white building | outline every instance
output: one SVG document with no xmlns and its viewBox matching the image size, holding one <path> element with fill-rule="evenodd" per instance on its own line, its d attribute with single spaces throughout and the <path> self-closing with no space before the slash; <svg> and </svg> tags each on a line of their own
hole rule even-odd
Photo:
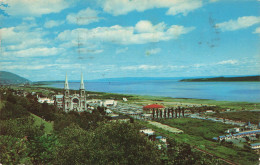
<svg viewBox="0 0 260 165">
<path fill-rule="evenodd" d="M 117 101 L 113 100 L 105 100 L 101 102 L 101 106 L 107 107 L 108 106 L 117 106 Z"/>
<path fill-rule="evenodd" d="M 62 109 L 66 112 L 73 111 L 81 112 L 83 111 L 87 111 L 87 107 L 86 98 L 85 92 L 83 79 L 83 75 L 81 73 L 81 81 L 80 85 L 79 94 L 75 94 L 77 93 L 71 95 L 70 92 L 68 83 L 67 74 L 66 75 L 64 87 L 64 94 L 62 95 L 56 95 L 55 98 L 55 104 L 58 108 Z"/>
<path fill-rule="evenodd" d="M 50 99 L 46 97 L 43 98 L 39 97 L 38 98 L 38 102 L 40 103 L 44 103 L 45 102 L 49 104 L 54 104 L 54 100 Z"/>
</svg>

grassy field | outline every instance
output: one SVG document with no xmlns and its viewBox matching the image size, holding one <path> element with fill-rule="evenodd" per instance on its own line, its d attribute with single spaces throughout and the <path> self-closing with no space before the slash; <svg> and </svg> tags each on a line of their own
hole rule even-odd
<svg viewBox="0 0 260 165">
<path fill-rule="evenodd" d="M 260 121 L 260 111 L 242 111 L 238 112 L 234 112 L 218 113 L 213 114 L 209 115 L 212 116 L 221 118 L 230 119 L 236 121 L 241 121 L 246 122 L 250 121 L 251 123 L 258 124 Z"/>
<path fill-rule="evenodd" d="M 35 121 L 35 125 L 40 126 L 42 124 L 44 124 L 45 128 L 45 132 L 47 133 L 51 133 L 53 130 L 53 124 L 44 120 L 41 118 L 33 114 L 30 114 L 34 117 Z"/>
<path fill-rule="evenodd" d="M 200 99 L 180 98 L 163 97 L 155 96 L 144 96 L 132 95 L 131 99 L 128 101 L 136 103 L 140 105 L 143 105 L 155 103 L 162 104 L 166 106 L 171 106 L 192 104 L 201 105 L 214 105 L 219 106 L 224 109 L 233 109 L 237 110 L 248 109 L 246 110 L 260 109 L 260 103 L 255 103 L 241 102 L 221 101 L 212 100 L 204 99 Z"/>
<path fill-rule="evenodd" d="M 214 122 L 188 118 L 183 118 L 179 119 L 171 119 L 161 122 L 170 126 L 178 128 L 184 131 L 184 134 L 174 134 L 160 128 L 154 126 L 142 121 L 138 121 L 145 126 L 151 128 L 157 132 L 165 136 L 172 138 L 181 143 L 186 143 L 199 148 L 215 155 L 222 158 L 235 162 L 239 164 L 244 164 L 249 165 L 257 164 L 257 162 L 252 160 L 257 160 L 258 156 L 255 153 L 244 150 L 244 149 L 232 146 L 225 146 L 217 142 L 210 140 L 215 136 L 222 135 L 225 130 L 232 127 L 232 126 L 219 123 L 214 123 Z"/>
</svg>

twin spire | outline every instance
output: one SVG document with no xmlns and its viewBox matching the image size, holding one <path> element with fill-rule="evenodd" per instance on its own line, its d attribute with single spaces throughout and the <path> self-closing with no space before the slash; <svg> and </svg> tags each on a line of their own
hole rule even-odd
<svg viewBox="0 0 260 165">
<path fill-rule="evenodd" d="M 68 80 L 67 76 L 67 72 L 66 74 L 64 88 L 65 90 L 69 90 Z M 81 77 L 80 90 L 84 90 L 85 89 L 84 86 L 83 75 L 81 72 Z"/>
</svg>

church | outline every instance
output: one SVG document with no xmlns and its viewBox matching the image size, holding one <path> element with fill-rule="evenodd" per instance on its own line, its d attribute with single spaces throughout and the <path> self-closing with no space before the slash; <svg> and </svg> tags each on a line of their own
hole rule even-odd
<svg viewBox="0 0 260 165">
<path fill-rule="evenodd" d="M 65 79 L 64 90 L 63 95 L 56 95 L 54 104 L 60 109 L 61 109 L 66 112 L 73 111 L 81 112 L 86 111 L 87 111 L 87 107 L 85 91 L 83 77 L 82 73 L 81 75 L 81 79 L 79 91 L 79 94 L 75 93 L 74 94 L 70 94 L 69 86 L 68 82 L 67 73 Z"/>
</svg>

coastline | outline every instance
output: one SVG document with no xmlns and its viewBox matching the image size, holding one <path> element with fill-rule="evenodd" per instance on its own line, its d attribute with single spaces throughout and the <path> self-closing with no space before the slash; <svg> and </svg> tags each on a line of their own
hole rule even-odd
<svg viewBox="0 0 260 165">
<path fill-rule="evenodd" d="M 140 105 L 154 104 L 155 103 L 162 104 L 166 106 L 174 106 L 190 104 L 205 105 L 212 105 L 219 106 L 224 109 L 239 110 L 237 111 L 244 110 L 253 110 L 260 109 L 260 103 L 258 102 L 235 101 L 220 101 L 208 99 L 204 99 L 184 98 L 177 98 L 161 96 L 142 95 L 132 94 L 128 94 L 110 93 L 102 92 L 90 91 L 86 91 L 87 94 L 90 94 L 89 98 L 92 99 L 96 98 L 97 99 L 113 99 L 120 100 L 124 97 L 128 99 L 128 103 L 134 103 Z M 35 89 L 35 88 L 52 90 L 56 93 L 58 92 L 62 93 L 64 89 L 60 88 L 52 87 L 47 87 L 43 85 L 33 85 L 28 87 L 28 89 Z M 75 90 L 71 89 L 71 91 L 76 92 L 79 90 Z M 45 94 L 49 94 L 49 92 L 45 92 Z"/>
</svg>

